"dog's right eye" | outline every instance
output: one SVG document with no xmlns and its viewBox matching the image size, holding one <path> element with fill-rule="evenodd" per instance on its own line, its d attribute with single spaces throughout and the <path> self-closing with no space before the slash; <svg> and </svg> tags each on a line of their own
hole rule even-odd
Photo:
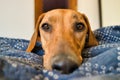
<svg viewBox="0 0 120 80">
<path fill-rule="evenodd" d="M 51 27 L 48 23 L 44 23 L 41 28 L 45 31 L 47 31 L 45 32 L 51 31 Z"/>
</svg>

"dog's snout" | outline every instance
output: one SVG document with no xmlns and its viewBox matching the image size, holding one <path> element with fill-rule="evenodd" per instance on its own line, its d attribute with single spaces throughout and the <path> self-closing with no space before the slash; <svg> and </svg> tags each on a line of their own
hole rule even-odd
<svg viewBox="0 0 120 80">
<path fill-rule="evenodd" d="M 58 71 L 63 74 L 67 74 L 72 73 L 75 69 L 79 68 L 78 67 L 77 63 L 70 59 L 64 56 L 59 56 L 58 58 L 54 57 L 56 59 L 53 59 L 52 63 L 53 61 L 52 65 L 52 69 Z"/>
</svg>

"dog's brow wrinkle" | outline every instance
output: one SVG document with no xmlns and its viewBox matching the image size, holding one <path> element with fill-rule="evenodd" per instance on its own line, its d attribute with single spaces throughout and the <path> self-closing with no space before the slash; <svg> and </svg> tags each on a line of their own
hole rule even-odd
<svg viewBox="0 0 120 80">
<path fill-rule="evenodd" d="M 78 19 L 78 17 L 75 13 L 73 16 L 73 18 Z"/>
<path fill-rule="evenodd" d="M 53 15 L 52 17 L 50 17 L 47 19 L 51 22 L 56 22 L 56 17 L 55 19 Z"/>
</svg>

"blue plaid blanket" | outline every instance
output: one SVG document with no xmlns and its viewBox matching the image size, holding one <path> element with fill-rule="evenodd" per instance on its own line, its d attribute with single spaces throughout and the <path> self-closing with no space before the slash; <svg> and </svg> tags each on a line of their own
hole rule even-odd
<svg viewBox="0 0 120 80">
<path fill-rule="evenodd" d="M 94 47 L 84 49 L 83 51 L 84 63 L 76 70 L 73 73 L 69 74 L 61 74 L 57 72 L 53 71 L 50 71 L 43 69 L 42 64 L 42 56 L 44 53 L 44 52 L 41 47 L 41 44 L 39 43 L 35 44 L 37 45 L 35 46 L 40 48 L 38 50 L 34 50 L 34 53 L 29 53 L 28 55 L 25 51 L 28 45 L 29 41 L 27 40 L 22 39 L 18 39 L 6 38 L 0 37 L 0 80 L 89 80 L 87 79 L 92 80 L 120 80 L 120 39 L 120 26 L 110 26 L 108 27 L 99 29 L 94 31 L 94 33 L 96 37 L 99 42 L 99 45 Z"/>
</svg>

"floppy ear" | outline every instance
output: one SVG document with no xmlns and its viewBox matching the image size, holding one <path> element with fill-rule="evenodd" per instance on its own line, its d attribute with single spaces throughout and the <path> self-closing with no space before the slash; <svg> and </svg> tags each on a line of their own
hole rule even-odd
<svg viewBox="0 0 120 80">
<path fill-rule="evenodd" d="M 26 50 L 27 52 L 31 52 L 35 46 L 36 42 L 39 41 L 40 41 L 40 36 L 39 29 L 39 25 L 42 20 L 44 16 L 44 14 L 41 14 L 38 19 L 35 27 L 34 32 L 31 39 L 27 49 Z"/>
<path fill-rule="evenodd" d="M 87 32 L 86 40 L 86 44 L 85 47 L 90 47 L 99 45 L 98 44 L 98 42 L 95 37 L 91 29 L 89 21 L 87 17 L 85 16 L 87 15 L 82 14 L 83 16 L 88 29 Z"/>
</svg>

